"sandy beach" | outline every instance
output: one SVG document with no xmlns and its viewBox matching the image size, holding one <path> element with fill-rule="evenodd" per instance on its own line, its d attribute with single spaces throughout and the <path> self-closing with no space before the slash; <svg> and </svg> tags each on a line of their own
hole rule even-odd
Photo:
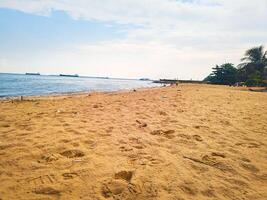
<svg viewBox="0 0 267 200">
<path fill-rule="evenodd" d="M 122 200 L 194 200 L 220 199 L 243 200 L 263 200 L 267 198 L 267 93 L 247 91 L 242 91 L 237 88 L 221 86 L 183 84 L 176 86 L 122 92 L 82 94 L 64 96 L 27 98 L 22 101 L 6 100 L 0 102 L 0 200 L 13 200 L 17 199 L 30 200 L 70 199 L 101 200 L 111 199 Z"/>
</svg>

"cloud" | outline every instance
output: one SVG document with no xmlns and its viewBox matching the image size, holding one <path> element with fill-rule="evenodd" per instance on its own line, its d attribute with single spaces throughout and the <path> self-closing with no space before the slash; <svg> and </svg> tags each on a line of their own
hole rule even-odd
<svg viewBox="0 0 267 200">
<path fill-rule="evenodd" d="M 20 55 L 24 57 L 23 63 L 20 58 L 12 58 L 12 64 L 17 67 L 14 71 L 34 71 L 40 72 L 43 74 L 53 74 L 66 73 L 73 74 L 77 73 L 87 75 L 97 76 L 120 77 L 139 78 L 143 77 L 156 78 L 166 78 L 195 79 L 201 80 L 210 69 L 216 61 L 225 62 L 226 53 L 203 52 L 190 49 L 184 49 L 180 50 L 172 45 L 155 42 L 145 43 L 128 40 L 117 40 L 119 41 L 102 42 L 94 44 L 82 44 L 73 46 L 63 49 L 55 49 L 43 52 L 40 56 L 28 56 Z M 233 56 L 238 57 L 240 52 L 230 51 Z M 41 67 L 37 70 L 36 66 Z"/>
<path fill-rule="evenodd" d="M 217 22 L 231 19 L 227 24 L 235 24 L 235 22 L 242 20 L 243 22 L 250 23 L 256 19 L 260 19 L 259 17 L 267 16 L 266 12 L 267 4 L 267 0 L 234 0 L 193 0 L 189 1 L 175 0 L 144 0 L 140 1 L 132 0 L 104 0 L 100 1 L 90 0 L 36 0 L 1 0 L 0 6 L 3 7 L 11 8 L 35 14 L 47 15 L 54 10 L 60 10 L 65 11 L 70 14 L 73 18 L 78 19 L 80 18 L 89 20 L 112 21 L 119 23 L 126 23 L 147 26 L 174 27 L 178 27 L 189 22 L 196 24 L 216 24 Z M 245 17 L 248 13 L 250 16 Z M 263 20 L 260 21 L 264 24 Z"/>
<path fill-rule="evenodd" d="M 233 50 L 226 53 L 202 52 L 190 49 L 178 49 L 173 45 L 155 42 L 145 43 L 128 40 L 119 40 L 121 41 L 104 42 L 92 45 L 84 45 L 76 46 L 74 51 L 66 55 L 63 52 L 62 56 L 66 58 L 70 58 L 76 57 L 81 63 L 80 63 L 85 71 L 90 70 L 90 73 L 101 75 L 102 74 L 109 76 L 117 76 L 115 75 L 121 73 L 131 78 L 144 76 L 152 78 L 165 78 L 172 77 L 170 78 L 192 79 L 190 78 L 201 80 L 206 74 L 206 72 L 219 58 L 221 62 L 227 61 L 225 59 L 225 54 L 230 53 L 234 56 L 238 57 L 240 52 Z M 66 66 L 69 63 L 73 64 L 70 59 L 69 61 L 64 61 L 67 63 L 61 63 L 62 66 Z M 98 66 L 95 68 L 91 68 L 94 66 Z"/>
<path fill-rule="evenodd" d="M 237 44 L 247 42 L 254 39 L 254 42 L 266 42 L 267 28 L 265 19 L 267 18 L 267 0 L 234 0 L 157 0 L 142 0 L 138 1 L 134 0 L 104 0 L 100 1 L 90 0 L 17 0 L 1 0 L 0 7 L 4 7 L 11 8 L 34 14 L 37 14 L 49 16 L 53 10 L 61 10 L 66 12 L 75 19 L 95 20 L 107 23 L 112 22 L 120 24 L 130 24 L 138 26 L 124 31 L 132 39 L 147 41 L 164 41 L 170 43 L 183 44 L 183 46 L 194 45 L 201 47 L 206 43 L 218 45 L 237 42 Z"/>
<path fill-rule="evenodd" d="M 227 59 L 233 62 L 238 62 L 238 56 L 241 57 L 244 50 L 252 46 L 263 44 L 267 45 L 267 28 L 266 24 L 267 14 L 267 0 L 159 0 L 82 0 L 0 0 L 0 7 L 5 7 L 15 9 L 32 14 L 43 15 L 49 17 L 54 10 L 66 11 L 75 21 L 81 19 L 90 21 L 95 20 L 103 23 L 108 26 L 110 24 L 129 24 L 131 28 L 121 28 L 127 39 L 115 39 L 111 41 L 105 41 L 95 44 L 77 44 L 71 47 L 69 51 L 55 52 L 54 61 L 61 66 L 65 65 L 71 67 L 68 63 L 77 64 L 83 69 L 87 69 L 87 73 L 93 73 L 100 74 L 108 71 L 115 76 L 120 69 L 126 76 L 138 76 L 142 73 L 147 74 L 152 73 L 154 77 L 158 77 L 163 74 L 170 77 L 174 74 L 181 74 L 187 78 L 203 78 L 209 71 L 212 66 Z M 97 66 L 96 69 L 88 69 L 88 66 Z M 111 70 L 107 69 L 109 65 Z"/>
</svg>

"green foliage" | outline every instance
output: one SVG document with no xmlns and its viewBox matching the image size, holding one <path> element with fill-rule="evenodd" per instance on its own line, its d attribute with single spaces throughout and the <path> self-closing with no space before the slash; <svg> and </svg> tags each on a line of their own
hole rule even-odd
<svg viewBox="0 0 267 200">
<path fill-rule="evenodd" d="M 236 83 L 237 79 L 237 70 L 234 66 L 234 65 L 230 63 L 225 63 L 227 64 L 222 64 L 221 66 L 215 65 L 217 66 L 213 68 L 212 67 L 213 71 L 206 79 L 203 80 L 216 84 L 229 85 Z"/>
<path fill-rule="evenodd" d="M 258 46 L 260 47 L 255 47 L 250 49 L 245 52 L 245 57 L 240 60 L 242 61 L 246 61 L 238 65 L 238 69 L 243 72 L 242 73 L 242 79 L 250 85 L 262 85 L 263 80 L 266 78 L 267 57 L 267 51 L 264 52 L 264 50 L 263 46 Z"/>
<path fill-rule="evenodd" d="M 248 78 L 245 83 L 247 86 L 264 86 L 264 84 L 261 73 L 258 71 L 253 72 L 255 73 L 250 74 Z"/>
<path fill-rule="evenodd" d="M 212 73 L 207 77 L 203 80 L 209 82 L 213 84 L 231 85 L 237 82 L 244 82 L 248 86 L 262 86 L 266 85 L 267 79 L 267 51 L 264 52 L 263 46 L 258 46 L 260 47 L 255 47 L 250 49 L 245 52 L 245 57 L 241 59 L 242 63 L 237 66 L 237 68 L 234 67 L 233 64 L 229 63 L 214 67 Z"/>
</svg>

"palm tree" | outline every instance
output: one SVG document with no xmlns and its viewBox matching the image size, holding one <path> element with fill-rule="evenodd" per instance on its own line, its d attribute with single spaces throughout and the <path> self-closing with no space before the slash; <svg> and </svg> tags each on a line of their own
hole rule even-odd
<svg viewBox="0 0 267 200">
<path fill-rule="evenodd" d="M 246 61 L 238 65 L 239 71 L 239 77 L 242 81 L 246 81 L 254 79 L 257 79 L 257 83 L 259 81 L 263 81 L 266 77 L 267 58 L 267 51 L 264 51 L 264 47 L 262 46 L 258 46 L 260 47 L 255 47 L 250 49 L 245 52 L 245 57 L 240 60 L 242 61 Z"/>
</svg>

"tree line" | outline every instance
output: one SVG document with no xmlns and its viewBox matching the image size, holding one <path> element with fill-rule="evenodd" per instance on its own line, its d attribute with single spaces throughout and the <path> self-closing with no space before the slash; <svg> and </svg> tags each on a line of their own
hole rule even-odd
<svg viewBox="0 0 267 200">
<path fill-rule="evenodd" d="M 225 85 L 235 85 L 258 86 L 267 86 L 267 51 L 264 51 L 263 45 L 258 47 L 254 47 L 249 49 L 245 52 L 245 56 L 241 60 L 242 62 L 235 67 L 233 63 L 227 63 L 220 65 L 216 65 L 213 69 L 212 73 L 203 80 L 209 83 Z"/>
</svg>

